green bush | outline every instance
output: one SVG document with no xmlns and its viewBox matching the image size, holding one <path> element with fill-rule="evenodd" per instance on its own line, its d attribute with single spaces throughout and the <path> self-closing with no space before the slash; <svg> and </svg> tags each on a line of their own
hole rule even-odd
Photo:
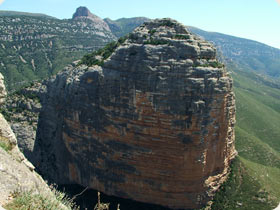
<svg viewBox="0 0 280 210">
<path fill-rule="evenodd" d="M 223 68 L 224 66 L 225 65 L 217 61 L 213 61 L 215 62 L 210 62 L 210 64 L 209 65 L 214 68 Z"/>
<path fill-rule="evenodd" d="M 193 64 L 193 67 L 207 67 L 220 68 L 224 68 L 224 64 L 221 63 L 217 61 L 212 61 L 214 62 L 209 62 L 205 64 L 200 64 L 202 65 L 198 64 Z"/>
<path fill-rule="evenodd" d="M 157 31 L 155 29 L 149 30 L 148 34 L 149 33 L 151 35 L 152 35 Z"/>
<path fill-rule="evenodd" d="M 175 26 L 176 24 L 172 22 L 172 21 L 168 19 L 165 19 L 161 21 L 160 26 L 164 26 L 171 27 Z"/>
</svg>

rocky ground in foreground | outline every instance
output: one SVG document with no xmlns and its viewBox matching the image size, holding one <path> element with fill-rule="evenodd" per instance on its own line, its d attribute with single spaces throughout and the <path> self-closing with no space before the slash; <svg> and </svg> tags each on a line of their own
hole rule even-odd
<svg viewBox="0 0 280 210">
<path fill-rule="evenodd" d="M 38 204 L 38 208 L 45 205 L 37 202 L 45 201 L 46 205 L 51 205 L 57 209 L 69 209 L 69 207 L 65 206 L 60 199 L 64 197 L 58 192 L 54 193 L 37 172 L 35 172 L 34 167 L 19 150 L 16 137 L 10 126 L 1 113 L 0 114 L 0 196 L 0 208 L 3 209 L 2 206 L 8 209 L 21 209 L 22 207 L 27 208 L 32 206 L 34 210 Z M 6 91 L 2 74 L 0 74 L 0 105 L 5 104 Z M 20 196 L 26 196 L 19 201 Z M 28 202 L 25 204 L 21 203 L 23 202 Z M 58 194 L 61 197 L 58 199 Z"/>
</svg>

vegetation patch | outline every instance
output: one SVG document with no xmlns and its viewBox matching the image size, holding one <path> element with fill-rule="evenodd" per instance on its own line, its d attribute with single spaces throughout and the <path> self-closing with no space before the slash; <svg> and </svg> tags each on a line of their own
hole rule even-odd
<svg viewBox="0 0 280 210">
<path fill-rule="evenodd" d="M 158 40 L 150 38 L 152 39 L 149 40 L 144 42 L 144 44 L 157 45 L 162 45 L 169 44 L 171 43 L 166 40 Z"/>
<path fill-rule="evenodd" d="M 0 137 L 0 147 L 6 151 L 7 152 L 11 151 L 13 149 L 13 145 L 8 141 L 9 140 L 1 136 Z"/>
<path fill-rule="evenodd" d="M 213 61 L 215 62 L 210 62 L 209 65 L 214 68 L 224 68 L 225 67 L 224 64 L 221 63 L 217 61 Z"/>
<path fill-rule="evenodd" d="M 125 42 L 125 40 L 129 37 L 127 36 L 123 37 L 122 37 L 116 42 L 112 42 L 108 44 L 103 48 L 93 52 L 84 56 L 79 63 L 79 65 L 86 64 L 84 65 L 91 66 L 96 65 L 103 66 L 105 60 L 111 56 L 112 54 L 116 49 L 118 47 Z M 99 57 L 101 58 L 98 58 Z"/>
<path fill-rule="evenodd" d="M 71 209 L 75 210 L 79 209 L 72 200 L 68 198 L 65 194 L 53 188 L 52 191 L 54 193 L 55 197 L 54 197 L 50 195 L 48 196 L 39 194 L 35 194 L 35 193 L 31 191 L 25 192 L 17 192 L 13 193 L 13 200 L 9 203 L 3 206 L 5 209 L 10 210 L 18 209 L 25 210 L 47 210 L 62 209 L 62 205 L 66 205 L 66 209 L 72 210 Z"/>
<path fill-rule="evenodd" d="M 225 209 L 230 210 L 236 209 L 245 210 L 256 210 L 254 209 L 263 210 L 272 209 L 275 207 L 275 203 L 271 200 L 269 194 L 264 190 L 259 182 L 250 176 L 246 167 L 241 161 L 238 156 L 231 164 L 231 172 L 229 176 L 227 181 L 221 186 L 219 190 L 216 194 L 213 200 L 213 203 L 210 209 L 221 210 Z"/>
<path fill-rule="evenodd" d="M 225 66 L 225 65 L 217 61 L 212 61 L 214 62 L 210 62 L 203 64 L 196 63 L 192 65 L 194 66 L 192 67 L 207 67 L 220 68 L 224 68 Z"/>
<path fill-rule="evenodd" d="M 151 35 L 152 35 L 157 31 L 155 29 L 149 30 L 148 34 L 149 33 Z"/>
<path fill-rule="evenodd" d="M 174 27 L 176 24 L 175 23 L 168 19 L 165 19 L 161 21 L 159 26 L 161 26 Z"/>
</svg>

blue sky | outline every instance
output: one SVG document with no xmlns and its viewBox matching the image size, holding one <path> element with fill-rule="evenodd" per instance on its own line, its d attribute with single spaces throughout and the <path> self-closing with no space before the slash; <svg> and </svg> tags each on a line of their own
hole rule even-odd
<svg viewBox="0 0 280 210">
<path fill-rule="evenodd" d="M 280 0 L 171 0 L 142 0 L 140 1 L 118 0 L 32 0 L 0 0 L 0 10 L 8 10 L 30 12 L 44 13 L 59 18 L 71 18 L 77 7 L 82 6 L 88 7 L 94 14 L 102 18 L 110 17 L 112 20 L 124 17 L 130 17 L 143 16 L 151 18 L 156 18 L 169 17 L 177 20 L 184 24 L 194 26 L 209 31 L 213 31 L 241 37 L 256 40 L 275 47 L 280 48 Z"/>
</svg>

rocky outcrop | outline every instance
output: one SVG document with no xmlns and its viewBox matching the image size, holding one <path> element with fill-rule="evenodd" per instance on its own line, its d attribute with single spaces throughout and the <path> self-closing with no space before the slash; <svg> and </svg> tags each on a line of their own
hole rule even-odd
<svg viewBox="0 0 280 210">
<path fill-rule="evenodd" d="M 34 193 L 39 193 L 43 195 L 48 195 L 53 197 L 50 198 L 55 198 L 48 186 L 40 176 L 34 171 L 34 167 L 24 156 L 19 150 L 17 144 L 17 140 L 14 134 L 9 125 L 0 112 L 0 196 L 0 207 L 10 201 L 13 197 L 13 192 L 22 192 L 31 191 Z M 0 84 L 0 95 L 3 96 L 1 103 L 4 103 L 4 96 L 6 96 L 5 87 L 2 83 L 4 77 L 0 74 L 1 81 Z"/>
<path fill-rule="evenodd" d="M 13 198 L 11 194 L 15 192 L 28 191 L 33 191 L 37 193 L 50 192 L 50 190 L 46 184 L 40 176 L 34 171 L 34 167 L 23 155 L 19 150 L 16 144 L 16 138 L 9 125 L 2 115 L 0 113 L 0 142 L 6 141 L 10 151 L 6 151 L 0 147 L 0 201 L 0 205 L 4 204 Z"/>
<path fill-rule="evenodd" d="M 6 90 L 4 83 L 4 78 L 2 74 L 0 72 L 0 104 L 4 103 L 5 97 L 7 93 Z"/>
<path fill-rule="evenodd" d="M 234 144 L 235 102 L 232 87 L 232 80 L 221 63 L 216 60 L 216 50 L 211 44 L 190 33 L 184 26 L 173 20 L 161 19 L 144 24 L 133 31 L 128 38 L 114 45 L 108 58 L 108 48 L 104 51 L 99 51 L 91 60 L 103 66 L 69 66 L 48 84 L 48 91 L 44 99 L 42 111 L 40 115 L 34 152 L 40 156 L 37 165 L 45 176 L 59 183 L 78 183 L 112 195 L 182 209 L 200 208 L 208 202 L 214 193 L 227 176 L 230 162 L 236 154 Z"/>
</svg>

